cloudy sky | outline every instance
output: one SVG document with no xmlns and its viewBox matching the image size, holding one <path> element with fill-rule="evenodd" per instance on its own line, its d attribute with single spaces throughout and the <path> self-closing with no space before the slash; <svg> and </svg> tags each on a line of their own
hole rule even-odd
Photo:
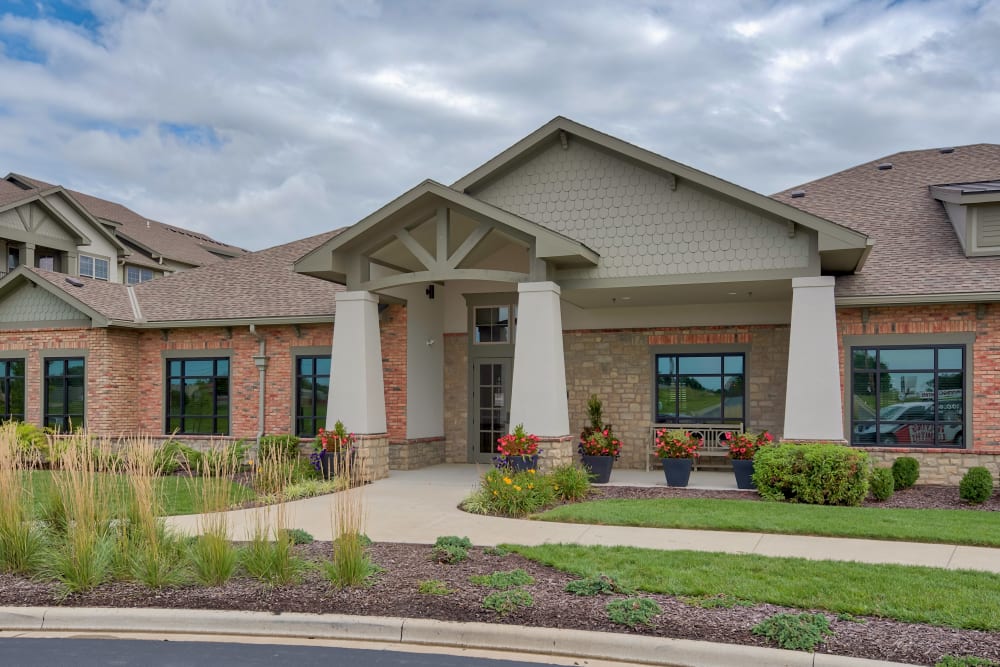
<svg viewBox="0 0 1000 667">
<path fill-rule="evenodd" d="M 532 0 L 527 2 L 266 0 L 125 0 L 0 0 L 0 172 L 14 171 L 124 203 L 147 216 L 207 232 L 222 240 L 255 250 L 352 223 L 427 177 L 449 183 L 559 114 L 760 192 L 769 193 L 899 150 L 1000 141 L 1000 0 L 729 2 L 723 0 L 650 2 Z"/>
</svg>

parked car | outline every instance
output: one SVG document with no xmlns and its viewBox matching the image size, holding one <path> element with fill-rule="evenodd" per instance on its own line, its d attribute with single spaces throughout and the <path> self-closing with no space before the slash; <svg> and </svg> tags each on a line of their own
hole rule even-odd
<svg viewBox="0 0 1000 667">
<path fill-rule="evenodd" d="M 856 444 L 907 444 L 924 445 L 938 443 L 948 443 L 959 445 L 963 443 L 962 424 L 934 424 L 934 402 L 912 402 L 886 406 L 880 410 L 878 434 L 874 421 L 855 425 L 851 441 Z"/>
</svg>

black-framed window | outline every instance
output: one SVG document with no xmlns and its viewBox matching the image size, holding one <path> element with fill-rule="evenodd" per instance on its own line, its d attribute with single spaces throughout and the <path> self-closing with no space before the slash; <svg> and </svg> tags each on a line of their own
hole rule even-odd
<svg viewBox="0 0 1000 667">
<path fill-rule="evenodd" d="M 940 447 L 962 447 L 964 440 L 965 396 L 965 345 L 930 346 L 857 346 L 851 348 L 851 440 L 854 445 Z"/>
<path fill-rule="evenodd" d="M 11 420 L 24 421 L 25 417 L 25 359 L 10 358 L 0 359 L 0 421 L 7 421 Z"/>
<path fill-rule="evenodd" d="M 187 434 L 228 435 L 230 428 L 230 362 L 228 358 L 167 359 L 167 394 L 166 431 Z"/>
<path fill-rule="evenodd" d="M 331 359 L 329 355 L 296 356 L 295 394 L 296 406 L 295 410 L 296 420 L 295 427 L 297 437 L 311 437 L 317 434 L 318 429 L 325 426 L 327 411 L 327 401 L 329 393 Z"/>
<path fill-rule="evenodd" d="M 75 429 L 85 427 L 85 359 L 81 357 L 67 357 L 44 359 L 43 392 L 44 413 L 43 417 L 45 426 L 55 428 L 63 432 L 69 432 Z"/>
<path fill-rule="evenodd" d="M 744 421 L 745 407 L 745 354 L 728 352 L 705 354 L 659 354 L 655 356 L 656 372 L 656 421 L 663 423 L 736 423 Z"/>
</svg>

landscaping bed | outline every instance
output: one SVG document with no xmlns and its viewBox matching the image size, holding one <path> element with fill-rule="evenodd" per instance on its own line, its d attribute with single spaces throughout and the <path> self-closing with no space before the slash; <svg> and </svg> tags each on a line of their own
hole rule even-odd
<svg viewBox="0 0 1000 667">
<path fill-rule="evenodd" d="M 64 597 L 58 584 L 5 574 L 0 575 L 0 605 L 188 608 L 401 616 L 413 616 L 452 621 L 473 621 L 693 639 L 749 645 L 774 646 L 767 640 L 751 633 L 752 626 L 777 613 L 802 611 L 764 603 L 750 606 L 712 606 L 724 602 L 724 598 L 683 599 L 667 595 L 639 593 L 656 601 L 664 610 L 652 619 L 653 625 L 632 629 L 610 622 L 604 607 L 609 601 L 625 595 L 580 597 L 566 593 L 564 587 L 574 576 L 514 554 L 497 554 L 494 550 L 471 549 L 467 560 L 451 565 L 435 561 L 430 545 L 376 544 L 370 548 L 370 557 L 383 571 L 375 575 L 369 587 L 337 589 L 324 577 L 319 563 L 330 558 L 330 542 L 295 546 L 296 552 L 317 566 L 306 569 L 300 584 L 272 587 L 241 576 L 220 587 L 189 586 L 152 590 L 135 583 L 118 582 Z M 833 633 L 817 649 L 826 653 L 932 665 L 944 655 L 973 655 L 1000 661 L 1000 633 L 939 627 L 874 618 L 838 616 L 826 612 Z M 522 588 L 533 597 L 533 606 L 518 609 L 503 617 L 481 605 L 490 588 L 469 582 L 469 576 L 522 569 L 535 580 Z M 446 596 L 419 593 L 420 582 L 439 580 L 449 592 Z"/>
</svg>

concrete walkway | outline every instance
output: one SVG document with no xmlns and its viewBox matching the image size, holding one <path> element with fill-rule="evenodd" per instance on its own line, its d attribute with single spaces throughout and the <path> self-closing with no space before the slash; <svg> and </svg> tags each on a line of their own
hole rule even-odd
<svg viewBox="0 0 1000 667">
<path fill-rule="evenodd" d="M 799 557 L 817 560 L 838 560 L 978 570 L 1000 573 L 1000 549 L 949 545 L 736 532 L 597 526 L 533 521 L 469 515 L 456 507 L 475 487 L 484 467 L 469 465 L 440 465 L 414 471 L 392 471 L 390 477 L 349 493 L 360 494 L 367 512 L 365 531 L 373 540 L 429 544 L 442 535 L 468 536 L 479 547 L 511 542 L 530 545 L 561 542 L 594 545 L 625 545 L 671 550 L 687 550 Z M 287 527 L 302 528 L 320 540 L 332 539 L 332 495 L 286 503 L 282 509 Z M 259 523 L 273 524 L 280 512 L 276 506 L 227 512 L 233 538 L 247 538 Z M 694 472 L 691 484 L 692 488 L 735 488 L 732 473 Z M 664 484 L 662 472 L 614 471 L 615 483 L 642 485 Z M 169 524 L 189 534 L 200 532 L 198 515 L 170 517 Z"/>
</svg>

